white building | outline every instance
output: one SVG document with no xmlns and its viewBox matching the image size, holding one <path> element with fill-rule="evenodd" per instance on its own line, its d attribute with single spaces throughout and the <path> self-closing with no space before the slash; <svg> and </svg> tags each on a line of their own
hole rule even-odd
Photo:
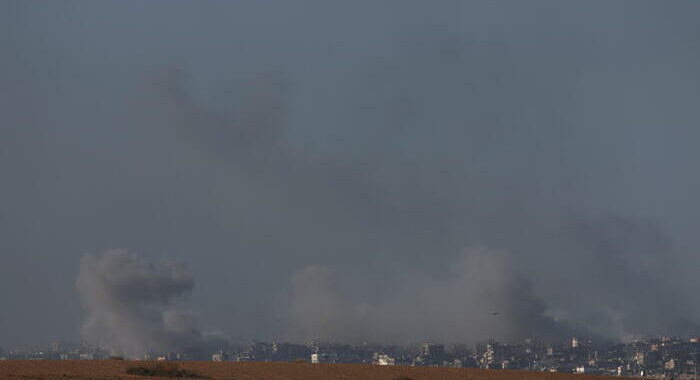
<svg viewBox="0 0 700 380">
<path fill-rule="evenodd" d="M 314 353 L 312 354 L 311 355 L 311 363 L 315 364 L 330 363 L 337 363 L 338 361 L 338 355 L 335 353 Z"/>
<path fill-rule="evenodd" d="M 571 347 L 574 348 L 580 347 L 579 346 L 580 344 L 578 339 L 575 337 L 573 337 L 571 341 Z"/>
<path fill-rule="evenodd" d="M 395 365 L 395 358 L 392 357 L 387 354 L 381 353 L 376 353 L 374 356 L 373 364 L 378 365 Z"/>
</svg>

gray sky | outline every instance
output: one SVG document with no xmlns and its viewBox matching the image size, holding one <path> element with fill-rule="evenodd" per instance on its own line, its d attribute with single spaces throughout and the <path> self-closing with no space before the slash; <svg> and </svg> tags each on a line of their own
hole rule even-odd
<svg viewBox="0 0 700 380">
<path fill-rule="evenodd" d="M 700 156 L 700 27 L 697 22 L 700 3 L 631 1 L 441 2 L 400 1 L 304 2 L 42 2 L 2 1 L 0 15 L 0 296 L 0 345 L 34 344 L 79 336 L 84 317 L 76 284 L 81 257 L 121 248 L 155 261 L 165 257 L 185 264 L 196 285 L 179 304 L 196 315 L 199 329 L 239 339 L 266 338 L 302 341 L 314 338 L 405 342 L 433 339 L 474 341 L 488 334 L 505 339 L 580 329 L 622 340 L 638 334 L 698 332 L 700 283 L 697 279 L 700 176 L 696 175 Z M 483 319 L 494 309 L 506 310 L 501 321 Z"/>
</svg>

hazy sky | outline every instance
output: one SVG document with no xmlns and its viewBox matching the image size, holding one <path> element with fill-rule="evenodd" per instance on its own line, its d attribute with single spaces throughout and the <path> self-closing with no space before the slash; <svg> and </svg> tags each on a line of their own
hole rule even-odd
<svg viewBox="0 0 700 380">
<path fill-rule="evenodd" d="M 134 252 L 123 264 L 132 269 L 165 258 L 185 264 L 194 286 L 177 305 L 196 315 L 198 329 L 238 339 L 419 341 L 428 339 L 472 341 L 490 335 L 504 339 L 582 330 L 622 340 L 638 334 L 699 332 L 700 188 L 700 3 L 693 1 L 480 1 L 385 1 L 33 2 L 0 0 L 0 346 L 42 343 L 57 339 L 78 339 L 85 316 L 76 283 L 82 256 L 99 263 L 101 252 Z M 488 317 L 495 309 L 503 312 L 499 321 Z"/>
</svg>

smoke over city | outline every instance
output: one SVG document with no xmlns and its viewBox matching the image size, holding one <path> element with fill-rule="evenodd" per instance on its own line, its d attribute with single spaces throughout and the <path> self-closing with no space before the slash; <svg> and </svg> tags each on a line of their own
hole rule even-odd
<svg viewBox="0 0 700 380">
<path fill-rule="evenodd" d="M 84 307 L 85 314 L 82 330 L 82 337 L 89 341 L 108 345 L 115 352 L 137 358 L 142 357 L 150 351 L 165 352 L 196 346 L 202 343 L 202 337 L 191 316 L 174 308 L 174 301 L 191 292 L 194 286 L 194 280 L 181 264 L 168 260 L 157 264 L 148 263 L 139 255 L 122 250 L 109 250 L 96 255 L 85 255 L 80 262 L 80 271 L 76 280 L 76 286 Z"/>
<path fill-rule="evenodd" d="M 389 287 L 366 290 L 370 297 L 358 297 L 352 290 L 364 286 L 356 279 L 343 278 L 342 274 L 325 267 L 309 266 L 294 274 L 291 280 L 291 289 L 288 295 L 290 316 L 297 340 L 309 340 L 315 337 L 322 337 L 336 341 L 354 341 L 358 338 L 405 343 L 415 343 L 421 339 L 448 342 L 475 342 L 486 337 L 511 340 L 519 340 L 534 337 L 547 341 L 558 339 L 580 332 L 546 314 L 546 305 L 532 291 L 530 283 L 512 266 L 509 253 L 479 248 L 470 248 L 457 256 L 447 273 L 437 276 L 427 276 L 419 271 L 398 274 L 397 281 Z"/>
<path fill-rule="evenodd" d="M 634 8 L 618 3 L 395 2 L 330 4 L 153 2 L 135 7 L 121 2 L 68 6 L 14 2 L 0 15 L 0 41 L 7 51 L 0 63 L 0 172 L 2 176 L 0 299 L 14 306 L 0 314 L 0 343 L 19 344 L 76 338 L 107 342 L 117 351 L 136 357 L 151 349 L 166 351 L 210 343 L 209 330 L 232 341 L 269 340 L 410 343 L 433 341 L 472 343 L 479 340 L 557 339 L 575 334 L 624 341 L 648 334 L 696 334 L 700 320 L 698 256 L 700 134 L 697 101 L 700 97 L 698 4 L 637 2 Z"/>
</svg>

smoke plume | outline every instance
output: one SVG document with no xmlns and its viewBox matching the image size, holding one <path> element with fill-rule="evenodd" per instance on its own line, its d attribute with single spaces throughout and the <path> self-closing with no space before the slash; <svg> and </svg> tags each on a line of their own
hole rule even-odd
<svg viewBox="0 0 700 380">
<path fill-rule="evenodd" d="M 389 342 L 406 344 L 429 340 L 473 343 L 479 340 L 493 338 L 507 340 L 534 338 L 552 341 L 579 332 L 565 322 L 555 320 L 549 315 L 544 301 L 534 294 L 530 282 L 514 267 L 511 253 L 478 247 L 465 250 L 453 260 L 448 270 L 436 276 L 429 276 L 419 271 L 399 273 L 382 287 L 367 287 L 360 278 L 344 275 L 340 270 L 319 266 L 308 266 L 292 275 L 288 297 L 292 330 L 297 334 L 292 339 L 309 341 L 315 339 L 338 340 L 358 342 L 366 341 Z"/>
<path fill-rule="evenodd" d="M 648 334 L 686 335 L 698 330 L 698 316 L 693 311 L 689 297 L 683 281 L 675 275 L 677 266 L 673 243 L 664 229 L 655 222 L 641 218 L 617 215 L 609 215 L 602 217 L 580 220 L 563 228 L 561 236 L 565 244 L 558 249 L 565 251 L 571 275 L 560 282 L 573 289 L 582 289 L 576 292 L 576 297 L 563 298 L 551 301 L 560 305 L 561 317 L 573 320 L 588 327 L 592 332 L 618 340 L 629 340 Z"/>
<path fill-rule="evenodd" d="M 700 131 L 699 2 L 621 2 L 361 1 L 299 5 L 292 2 L 169 2 L 155 0 L 136 6 L 129 2 L 81 3 L 67 8 L 56 2 L 13 2 L 0 13 L 0 45 L 5 47 L 0 64 L 0 232 L 0 300 L 23 306 L 1 310 L 0 339 L 8 343 L 44 344 L 47 339 L 74 339 L 83 301 L 85 339 L 101 340 L 136 357 L 148 349 L 177 348 L 207 340 L 200 331 L 219 330 L 236 339 L 389 341 L 555 338 L 577 330 L 622 340 L 645 334 L 696 334 L 700 313 L 699 255 Z M 138 252 L 167 252 L 188 262 L 192 274 L 173 262 L 150 263 L 132 252 L 112 251 L 83 257 L 75 295 L 75 262 L 96 247 L 126 247 Z M 191 294 L 198 321 L 179 310 L 179 298 Z"/>
<path fill-rule="evenodd" d="M 113 351 L 139 358 L 149 351 L 164 352 L 177 350 L 196 345 L 201 343 L 201 336 L 191 316 L 174 308 L 174 301 L 191 292 L 194 286 L 194 280 L 182 264 L 172 261 L 165 261 L 155 264 L 147 262 L 140 255 L 122 250 L 109 250 L 95 255 L 85 255 L 81 260 L 76 285 L 81 298 L 85 314 L 82 330 L 83 337 L 89 341 L 106 343 Z"/>
<path fill-rule="evenodd" d="M 460 340 L 468 343 L 487 338 L 514 340 L 529 337 L 552 340 L 576 333 L 622 340 L 653 333 L 689 333 L 695 325 L 685 305 L 685 290 L 668 277 L 674 266 L 671 240 L 655 222 L 627 216 L 584 218 L 577 212 L 564 216 L 550 210 L 551 203 L 539 208 L 539 189 L 565 188 L 573 172 L 568 162 L 579 147 L 564 151 L 556 147 L 556 130 L 541 133 L 554 139 L 546 150 L 530 149 L 517 140 L 530 138 L 519 125 L 500 125 L 486 109 L 464 112 L 454 99 L 474 99 L 493 90 L 492 78 L 475 78 L 470 88 L 456 85 L 450 76 L 473 75 L 463 68 L 494 70 L 494 75 L 511 75 L 500 66 L 487 67 L 460 54 L 447 56 L 428 49 L 422 63 L 439 69 L 430 82 L 438 89 L 423 88 L 418 78 L 426 67 L 406 64 L 399 70 L 381 71 L 378 80 L 360 84 L 373 95 L 370 101 L 387 106 L 361 115 L 364 123 L 377 128 L 370 133 L 361 129 L 350 134 L 364 143 L 361 159 L 355 151 L 327 150 L 294 142 L 294 120 L 286 114 L 291 96 L 279 76 L 248 73 L 249 79 L 234 83 L 228 111 L 215 108 L 216 101 L 197 101 L 183 73 L 165 76 L 161 83 L 184 142 L 222 163 L 238 169 L 242 181 L 283 205 L 286 215 L 275 215 L 286 224 L 278 236 L 304 234 L 312 243 L 326 238 L 325 251 L 304 259 L 312 262 L 290 275 L 288 289 L 271 306 L 282 325 L 276 327 L 278 336 L 293 340 L 325 339 L 356 342 L 371 339 L 403 343 L 424 340 Z M 454 258 L 460 247 L 490 243 L 506 244 L 513 252 L 469 248 Z M 441 133 L 435 133 L 405 113 L 441 120 Z M 552 192 L 553 203 L 577 202 L 577 190 Z M 398 143 L 415 144 L 423 138 L 421 147 L 433 153 L 414 158 Z M 353 98 L 354 83 L 343 83 L 348 104 L 366 101 Z M 522 107 L 517 96 L 502 94 L 510 107 Z M 349 239 L 361 253 L 333 243 Z M 482 170 L 482 160 L 494 156 L 501 157 Z M 459 151 L 446 156 L 435 145 Z M 298 214 L 312 222 L 296 225 Z M 323 265 L 326 256 L 342 264 Z M 508 147 L 528 156 L 523 162 Z M 455 149 L 450 138 L 464 145 Z M 506 60 L 497 53 L 488 59 Z M 496 124 L 480 125 L 482 118 Z M 535 235 L 537 229 L 548 230 L 542 235 Z M 645 312 L 650 303 L 659 307 Z M 513 213 L 523 207 L 528 213 Z M 521 237 L 522 230 L 534 236 Z"/>
</svg>

